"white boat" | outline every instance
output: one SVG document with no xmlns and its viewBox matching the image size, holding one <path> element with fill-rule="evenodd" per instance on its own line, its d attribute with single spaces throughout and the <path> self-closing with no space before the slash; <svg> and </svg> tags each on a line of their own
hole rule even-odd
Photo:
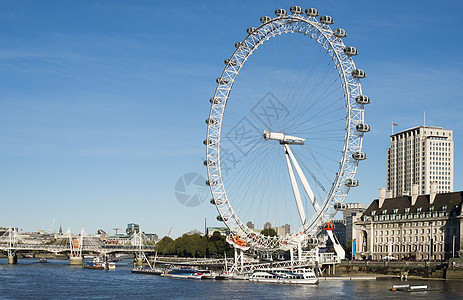
<svg viewBox="0 0 463 300">
<path fill-rule="evenodd" d="M 201 280 L 203 276 L 203 275 L 200 271 L 193 269 L 186 268 L 183 268 L 179 269 L 172 269 L 166 270 L 166 272 L 160 275 L 163 277 L 177 278 L 184 279 L 194 279 Z"/>
<path fill-rule="evenodd" d="M 252 274 L 249 279 L 250 281 L 259 282 L 271 283 L 294 284 L 318 284 L 319 280 L 312 269 L 282 269 L 273 268 L 267 269 L 255 270 Z"/>
<path fill-rule="evenodd" d="M 428 287 L 428 285 L 393 285 L 390 291 L 396 291 L 413 292 L 432 291 L 436 291 L 440 289 Z"/>
<path fill-rule="evenodd" d="M 106 268 L 104 269 L 111 270 L 115 270 L 116 266 L 114 262 L 107 262 L 105 263 L 103 263 L 103 266 Z M 106 266 L 107 263 L 107 267 Z"/>
</svg>

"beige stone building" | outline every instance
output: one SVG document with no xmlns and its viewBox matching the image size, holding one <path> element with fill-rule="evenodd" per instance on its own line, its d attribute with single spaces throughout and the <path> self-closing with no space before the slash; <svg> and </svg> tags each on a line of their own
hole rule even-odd
<svg viewBox="0 0 463 300">
<path fill-rule="evenodd" d="M 343 210 L 343 218 L 345 226 L 345 245 L 347 246 L 348 243 L 351 244 L 353 240 L 353 234 L 355 231 L 354 225 L 355 223 L 367 208 L 367 205 L 362 203 L 347 203 L 347 206 L 345 210 Z"/>
<path fill-rule="evenodd" d="M 410 196 L 400 196 L 392 198 L 386 198 L 386 189 L 380 189 L 380 197 L 372 202 L 365 212 L 355 222 L 353 235 L 356 242 L 356 259 L 367 259 L 380 260 L 390 255 L 396 259 L 429 260 L 442 260 L 454 257 L 463 256 L 463 241 L 462 237 L 463 227 L 463 216 L 462 212 L 463 198 L 463 192 L 441 193 L 436 193 L 436 184 L 432 184 L 431 193 L 426 195 L 418 195 L 416 187 L 412 190 L 416 191 Z"/>
<path fill-rule="evenodd" d="M 430 190 L 431 182 L 437 182 L 437 193 L 447 193 L 453 191 L 453 180 L 454 152 L 453 131 L 439 127 L 419 126 L 395 134 L 390 137 L 390 148 L 387 149 L 387 189 L 393 193 L 389 197 L 394 197 L 411 194 L 411 188 L 414 183 L 418 188 L 418 194 L 429 194 Z"/>
</svg>

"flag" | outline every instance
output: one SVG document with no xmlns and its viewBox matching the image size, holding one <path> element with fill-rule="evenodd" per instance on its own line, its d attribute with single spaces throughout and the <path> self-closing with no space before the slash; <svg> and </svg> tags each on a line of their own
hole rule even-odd
<svg viewBox="0 0 463 300">
<path fill-rule="evenodd" d="M 399 126 L 397 124 L 393 123 L 391 124 L 394 126 Z"/>
</svg>

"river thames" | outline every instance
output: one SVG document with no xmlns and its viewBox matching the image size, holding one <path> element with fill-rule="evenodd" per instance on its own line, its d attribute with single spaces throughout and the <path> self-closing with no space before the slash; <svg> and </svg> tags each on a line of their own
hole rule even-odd
<svg viewBox="0 0 463 300">
<path fill-rule="evenodd" d="M 316 286 L 295 286 L 272 284 L 253 283 L 246 281 L 183 280 L 163 278 L 158 276 L 135 274 L 131 274 L 131 263 L 118 263 L 115 271 L 92 270 L 69 266 L 68 261 L 50 260 L 46 263 L 39 263 L 38 259 L 23 259 L 16 265 L 8 265 L 6 259 L 0 259 L 0 299 L 145 299 L 299 299 L 395 299 L 399 298 L 416 299 L 463 299 L 463 281 L 409 281 L 408 284 L 420 284 L 424 283 L 440 290 L 416 293 L 390 292 L 389 288 L 394 284 L 400 284 L 400 281 L 378 281 L 370 280 L 360 281 L 336 280 L 322 281 Z"/>
</svg>

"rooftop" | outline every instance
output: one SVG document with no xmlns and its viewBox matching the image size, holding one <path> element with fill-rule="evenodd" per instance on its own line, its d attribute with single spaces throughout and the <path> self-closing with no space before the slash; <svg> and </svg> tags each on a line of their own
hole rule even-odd
<svg viewBox="0 0 463 300">
<path fill-rule="evenodd" d="M 394 198 L 385 199 L 382 207 L 379 207 L 379 199 L 375 199 L 366 210 L 363 215 L 367 216 L 371 216 L 374 210 L 376 215 L 383 214 L 393 214 L 414 213 L 421 209 L 421 212 L 426 212 L 430 211 L 432 206 L 434 211 L 443 211 L 450 212 L 461 206 L 463 202 L 463 191 L 459 192 L 445 193 L 437 194 L 432 204 L 430 202 L 430 195 L 421 195 L 417 197 L 416 203 L 412 205 L 411 196 L 401 196 Z M 410 208 L 408 212 L 404 212 L 406 208 Z M 398 211 L 394 212 L 395 208 Z"/>
</svg>

